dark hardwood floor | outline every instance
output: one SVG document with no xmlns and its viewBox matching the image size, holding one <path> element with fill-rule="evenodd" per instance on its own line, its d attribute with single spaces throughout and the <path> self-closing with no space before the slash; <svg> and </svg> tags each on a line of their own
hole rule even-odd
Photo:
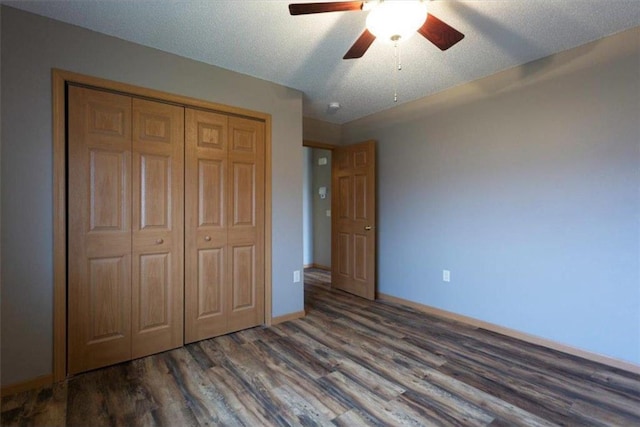
<svg viewBox="0 0 640 427">
<path fill-rule="evenodd" d="M 371 302 L 329 289 L 327 273 L 312 269 L 305 274 L 306 317 L 269 328 L 260 327 L 204 341 L 153 356 L 79 375 L 57 386 L 11 396 L 2 400 L 2 425 L 114 426 L 282 425 L 505 426 L 592 425 L 603 426 L 640 426 L 640 376 L 455 322 L 389 303 Z"/>
</svg>

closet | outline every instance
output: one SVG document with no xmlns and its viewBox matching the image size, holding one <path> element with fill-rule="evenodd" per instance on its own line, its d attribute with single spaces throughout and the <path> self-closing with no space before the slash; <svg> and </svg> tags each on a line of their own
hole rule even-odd
<svg viewBox="0 0 640 427">
<path fill-rule="evenodd" d="M 262 324 L 264 318 L 264 122 L 69 84 L 67 94 L 67 337 L 67 373 L 73 374 L 175 348 L 190 342 Z"/>
</svg>

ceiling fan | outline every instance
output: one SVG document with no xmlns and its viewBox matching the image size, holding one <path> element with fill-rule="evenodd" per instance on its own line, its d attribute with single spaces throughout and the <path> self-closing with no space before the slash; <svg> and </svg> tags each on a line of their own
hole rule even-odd
<svg viewBox="0 0 640 427">
<path fill-rule="evenodd" d="M 362 57 L 377 37 L 395 43 L 407 38 L 416 31 L 443 51 L 450 48 L 465 37 L 462 33 L 427 12 L 427 2 L 423 0 L 366 0 L 364 1 L 347 1 L 308 3 L 294 3 L 289 5 L 290 15 L 299 15 L 331 12 L 354 11 L 362 10 L 369 11 L 367 18 L 367 26 L 364 31 L 347 52 L 342 59 L 350 59 Z"/>
</svg>

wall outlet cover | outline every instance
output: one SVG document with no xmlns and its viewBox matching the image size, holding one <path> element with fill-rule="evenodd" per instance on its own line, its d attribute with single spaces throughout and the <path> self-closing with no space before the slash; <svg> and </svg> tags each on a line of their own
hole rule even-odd
<svg viewBox="0 0 640 427">
<path fill-rule="evenodd" d="M 445 282 L 450 282 L 450 271 L 448 270 L 443 270 L 442 273 L 442 280 Z"/>
</svg>

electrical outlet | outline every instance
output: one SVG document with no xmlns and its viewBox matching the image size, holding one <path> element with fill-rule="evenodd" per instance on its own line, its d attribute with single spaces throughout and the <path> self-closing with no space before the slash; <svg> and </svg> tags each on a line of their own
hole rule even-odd
<svg viewBox="0 0 640 427">
<path fill-rule="evenodd" d="M 448 270 L 443 270 L 442 273 L 442 280 L 445 282 L 450 282 L 450 271 Z"/>
<path fill-rule="evenodd" d="M 295 270 L 293 273 L 293 282 L 295 283 L 299 283 L 301 280 L 301 274 L 300 270 Z"/>
</svg>

